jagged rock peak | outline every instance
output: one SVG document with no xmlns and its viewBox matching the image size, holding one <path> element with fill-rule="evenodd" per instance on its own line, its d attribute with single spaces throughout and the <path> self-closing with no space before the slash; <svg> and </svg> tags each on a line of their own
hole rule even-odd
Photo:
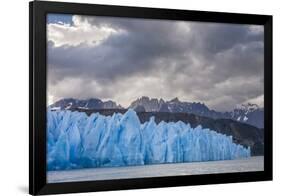
<svg viewBox="0 0 281 196">
<path fill-rule="evenodd" d="M 170 102 L 180 102 L 178 98 L 179 97 L 176 97 L 172 99 L 171 98 Z"/>
</svg>

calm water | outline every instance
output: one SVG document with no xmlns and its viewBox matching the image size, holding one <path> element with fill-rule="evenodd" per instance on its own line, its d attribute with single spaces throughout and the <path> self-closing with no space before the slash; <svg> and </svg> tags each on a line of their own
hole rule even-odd
<svg viewBox="0 0 281 196">
<path fill-rule="evenodd" d="M 264 156 L 257 156 L 248 158 L 236 160 L 217 161 L 205 162 L 186 163 L 168 164 L 150 165 L 140 166 L 122 167 L 110 168 L 101 168 L 85 169 L 62 171 L 55 171 L 47 172 L 47 179 L 48 183 L 64 182 L 83 181 L 105 180 L 112 179 L 118 179 L 152 177 L 168 176 L 183 175 L 194 175 L 203 174 L 224 173 L 243 172 L 256 171 L 264 171 Z"/>
</svg>

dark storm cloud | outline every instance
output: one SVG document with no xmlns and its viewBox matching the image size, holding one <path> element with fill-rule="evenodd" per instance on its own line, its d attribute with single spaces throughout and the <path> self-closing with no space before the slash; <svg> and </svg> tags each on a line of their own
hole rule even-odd
<svg viewBox="0 0 281 196">
<path fill-rule="evenodd" d="M 126 91 L 128 98 L 121 101 L 126 102 L 132 101 L 135 88 L 139 88 L 138 93 L 149 96 L 168 98 L 178 96 L 187 101 L 203 101 L 215 109 L 224 110 L 230 109 L 235 105 L 256 97 L 263 95 L 263 31 L 253 29 L 248 25 L 183 22 L 100 17 L 77 17 L 78 23 L 86 23 L 101 28 L 115 29 L 118 33 L 114 33 L 94 46 L 83 42 L 75 46 L 70 43 L 57 47 L 49 39 L 48 50 L 49 82 L 50 92 L 56 99 L 67 96 L 82 98 L 88 97 L 113 98 L 120 98 Z M 74 91 L 71 87 L 71 81 L 78 81 L 79 90 Z M 149 81 L 145 84 L 146 78 L 153 80 L 156 85 L 150 85 Z M 65 92 L 64 88 L 69 89 L 69 92 Z M 144 81 L 142 86 L 139 81 Z M 66 79 L 70 81 L 62 83 Z"/>
<path fill-rule="evenodd" d="M 185 35 L 181 32 L 177 32 L 177 28 L 176 24 L 169 22 L 149 21 L 145 21 L 140 20 L 127 22 L 128 19 L 107 19 L 109 20 L 102 19 L 104 26 L 109 26 L 109 24 L 114 23 L 109 27 L 125 30 L 124 33 L 113 35 L 106 39 L 98 46 L 90 48 L 85 43 L 75 47 L 72 47 L 67 45 L 60 47 L 53 47 L 53 43 L 49 43 L 49 54 L 48 63 L 51 65 L 55 65 L 54 69 L 61 69 L 62 73 L 72 74 L 76 75 L 78 72 L 86 77 L 89 76 L 93 76 L 96 78 L 105 80 L 109 79 L 111 80 L 121 76 L 127 76 L 128 74 L 148 72 L 152 69 L 159 69 L 169 65 L 163 65 L 160 68 L 157 64 L 157 60 L 168 58 L 180 58 L 183 52 L 189 50 L 185 45 L 190 43 L 183 39 Z M 89 21 L 97 21 L 97 19 Z M 100 20 L 97 24 L 101 24 Z"/>
</svg>

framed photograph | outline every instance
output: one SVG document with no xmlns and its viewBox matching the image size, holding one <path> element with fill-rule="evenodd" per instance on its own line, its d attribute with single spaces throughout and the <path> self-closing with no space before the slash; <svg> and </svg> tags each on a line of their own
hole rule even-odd
<svg viewBox="0 0 281 196">
<path fill-rule="evenodd" d="M 34 1 L 29 3 L 30 9 L 30 158 L 30 194 L 43 194 L 66 193 L 178 186 L 272 180 L 272 16 L 262 15 L 211 12 L 85 4 Z"/>
</svg>

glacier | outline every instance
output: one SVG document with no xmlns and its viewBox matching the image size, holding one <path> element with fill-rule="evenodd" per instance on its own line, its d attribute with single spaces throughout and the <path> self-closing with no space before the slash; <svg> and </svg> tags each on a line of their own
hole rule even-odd
<svg viewBox="0 0 281 196">
<path fill-rule="evenodd" d="M 56 111 L 52 111 L 48 108 L 47 113 L 47 167 L 48 171 L 74 169 L 102 167 L 129 166 L 138 165 L 168 163 L 191 162 L 225 160 L 237 159 L 251 156 L 250 147 L 245 147 L 234 143 L 232 137 L 221 134 L 209 129 L 198 126 L 194 128 L 187 124 L 180 121 L 176 122 L 167 122 L 161 121 L 158 125 L 152 116 L 150 120 L 142 124 L 134 110 L 130 109 L 125 114 L 115 113 L 111 116 L 104 116 L 98 113 L 94 113 L 89 116 L 83 112 L 74 112 L 66 110 Z"/>
</svg>

